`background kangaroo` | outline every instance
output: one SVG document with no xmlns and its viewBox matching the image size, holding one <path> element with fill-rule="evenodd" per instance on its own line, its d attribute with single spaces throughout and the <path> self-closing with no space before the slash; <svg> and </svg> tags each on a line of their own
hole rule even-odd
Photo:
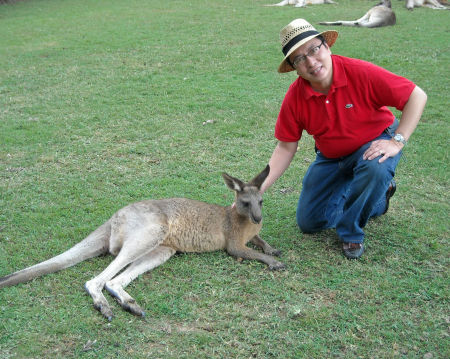
<svg viewBox="0 0 450 359">
<path fill-rule="evenodd" d="M 284 0 L 280 2 L 279 3 L 266 5 L 264 6 L 277 6 L 294 5 L 294 7 L 305 7 L 306 5 L 325 4 L 337 4 L 332 0 Z"/>
<path fill-rule="evenodd" d="M 356 20 L 350 21 L 342 21 L 342 20 L 330 22 L 321 22 L 318 24 L 327 25 L 359 26 L 364 27 L 371 28 L 394 25 L 396 24 L 396 17 L 394 12 L 391 8 L 391 0 L 383 0 L 377 5 L 373 7 L 362 17 Z"/>
<path fill-rule="evenodd" d="M 94 307 L 111 321 L 113 313 L 102 292 L 104 288 L 115 298 L 123 308 L 136 315 L 145 316 L 144 312 L 135 301 L 124 289 L 137 276 L 162 264 L 177 252 L 205 252 L 225 249 L 230 255 L 238 258 L 258 260 L 268 265 L 270 269 L 281 269 L 286 266 L 274 258 L 279 252 L 258 236 L 262 223 L 262 197 L 259 191 L 270 170 L 268 165 L 264 170 L 249 182 L 245 183 L 224 173 L 222 175 L 228 187 L 235 192 L 235 206 L 221 206 L 183 198 L 177 198 L 157 200 L 147 200 L 131 204 L 117 211 L 112 217 L 83 240 L 65 252 L 48 260 L 1 278 L 0 288 L 28 281 L 34 278 L 72 266 L 87 259 L 109 252 L 116 257 L 106 269 L 85 284 L 85 290 L 93 297 Z M 264 251 L 262 253 L 246 246 L 249 241 Z M 124 271 L 117 274 L 126 267 Z"/>
<path fill-rule="evenodd" d="M 421 6 L 428 7 L 434 9 L 446 9 L 448 8 L 442 4 L 447 2 L 440 2 L 437 0 L 405 0 L 405 5 L 408 10 L 413 10 L 415 6 L 416 7 L 423 7 Z"/>
</svg>

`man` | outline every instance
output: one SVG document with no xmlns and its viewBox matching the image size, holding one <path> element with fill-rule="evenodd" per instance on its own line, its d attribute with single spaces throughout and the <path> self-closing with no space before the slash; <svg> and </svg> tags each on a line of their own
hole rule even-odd
<svg viewBox="0 0 450 359">
<path fill-rule="evenodd" d="M 368 62 L 331 54 L 331 48 L 338 36 L 337 31 L 327 31 L 320 33 L 304 19 L 296 19 L 281 30 L 280 37 L 284 58 L 278 69 L 280 73 L 296 70 L 299 77 L 286 92 L 275 127 L 275 136 L 279 141 L 270 159 L 271 172 L 261 188 L 262 193 L 275 182 L 289 166 L 297 150 L 297 145 L 304 129 L 315 138 L 316 158 L 305 174 L 297 211 L 297 222 L 303 233 L 311 233 L 328 228 L 334 228 L 343 243 L 343 254 L 350 259 L 358 259 L 364 252 L 364 227 L 369 219 L 385 213 L 396 187 L 393 177 L 403 148 L 415 129 L 428 99 L 423 90 L 410 81 Z M 395 107 L 403 113 L 398 122 L 387 106 Z"/>
</svg>

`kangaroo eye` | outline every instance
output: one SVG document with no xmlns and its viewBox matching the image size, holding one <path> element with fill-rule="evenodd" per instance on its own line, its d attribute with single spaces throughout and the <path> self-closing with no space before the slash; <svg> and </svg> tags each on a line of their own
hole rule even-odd
<svg viewBox="0 0 450 359">
<path fill-rule="evenodd" d="M 260 200 L 259 205 L 262 206 L 263 202 L 263 200 Z"/>
<path fill-rule="evenodd" d="M 248 207 L 249 206 L 249 202 L 242 202 L 242 204 L 244 207 Z"/>
</svg>

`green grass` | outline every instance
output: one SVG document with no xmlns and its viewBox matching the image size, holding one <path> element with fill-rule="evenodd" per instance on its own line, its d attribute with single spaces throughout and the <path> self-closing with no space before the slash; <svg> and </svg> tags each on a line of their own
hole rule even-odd
<svg viewBox="0 0 450 359">
<path fill-rule="evenodd" d="M 339 0 L 339 5 L 269 8 L 264 0 L 95 1 L 32 0 L 0 5 L 0 268 L 1 276 L 51 257 L 78 242 L 123 205 L 142 199 L 183 196 L 225 205 L 234 199 L 219 175 L 223 171 L 248 180 L 265 166 L 275 145 L 273 128 L 283 96 L 296 75 L 275 72 L 282 58 L 278 38 L 279 29 L 296 17 L 304 17 L 316 25 L 318 21 L 359 18 L 371 4 L 364 0 Z M 130 316 L 110 300 L 116 316 L 109 324 L 92 308 L 92 302 L 83 289 L 84 282 L 100 272 L 112 259 L 108 256 L 84 262 L 70 269 L 0 291 L 0 358 L 448 358 L 449 292 L 448 283 L 449 193 L 448 159 L 449 25 L 449 12 L 418 9 L 408 13 L 401 1 L 393 1 L 398 25 L 379 29 L 339 28 L 340 36 L 332 52 L 369 60 L 414 81 L 427 92 L 429 100 L 422 119 L 405 152 L 396 174 L 398 189 L 387 215 L 369 223 L 366 229 L 367 252 L 359 262 L 345 261 L 333 230 L 314 235 L 301 235 L 295 225 L 295 209 L 304 173 L 313 156 L 313 141 L 305 135 L 292 166 L 265 195 L 263 238 L 283 251 L 281 259 L 289 268 L 282 272 L 269 272 L 262 263 L 238 262 L 224 253 L 179 255 L 129 285 L 129 291 L 147 312 L 146 320 Z"/>
</svg>

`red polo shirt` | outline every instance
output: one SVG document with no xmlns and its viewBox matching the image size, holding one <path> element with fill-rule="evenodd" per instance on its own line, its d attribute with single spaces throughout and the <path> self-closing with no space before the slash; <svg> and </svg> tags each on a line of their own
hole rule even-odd
<svg viewBox="0 0 450 359">
<path fill-rule="evenodd" d="M 345 156 L 355 151 L 364 144 L 379 136 L 385 129 L 393 123 L 394 115 L 386 106 L 394 107 L 401 111 L 408 100 L 412 91 L 416 87 L 414 83 L 371 63 L 361 60 L 332 55 L 333 69 L 333 82 L 327 95 L 316 92 L 312 89 L 310 83 L 300 77 L 289 87 L 282 104 L 275 128 L 275 137 L 279 140 L 285 142 L 294 142 L 299 141 L 304 130 L 314 137 L 317 147 L 327 158 L 336 158 Z"/>
</svg>

